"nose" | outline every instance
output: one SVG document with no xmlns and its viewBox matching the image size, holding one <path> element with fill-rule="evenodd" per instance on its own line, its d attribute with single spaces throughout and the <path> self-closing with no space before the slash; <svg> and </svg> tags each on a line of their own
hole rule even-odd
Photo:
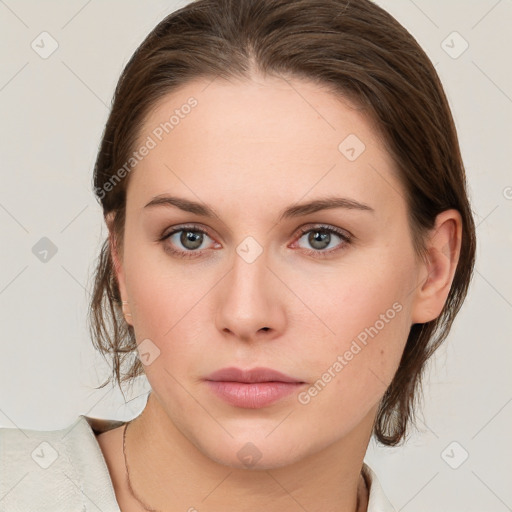
<svg viewBox="0 0 512 512">
<path fill-rule="evenodd" d="M 256 260 L 249 262 L 235 252 L 233 266 L 223 280 L 219 289 L 216 321 L 218 329 L 226 336 L 230 336 L 246 342 L 259 339 L 274 339 L 284 332 L 286 321 L 285 294 L 282 284 L 268 267 L 268 258 L 265 249 Z"/>
</svg>

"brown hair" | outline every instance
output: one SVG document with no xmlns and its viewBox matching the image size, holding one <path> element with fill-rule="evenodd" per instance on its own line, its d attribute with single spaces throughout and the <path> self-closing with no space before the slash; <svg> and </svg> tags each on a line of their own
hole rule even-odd
<svg viewBox="0 0 512 512">
<path fill-rule="evenodd" d="M 163 96 L 197 78 L 250 78 L 253 70 L 276 76 L 285 75 L 314 81 L 355 102 L 376 126 L 384 140 L 406 194 L 412 238 L 417 255 L 425 260 L 425 233 L 434 226 L 436 217 L 442 211 L 453 208 L 460 212 L 462 219 L 462 243 L 459 261 L 448 297 L 439 318 L 426 323 L 412 325 L 399 367 L 380 404 L 374 426 L 374 433 L 378 441 L 389 446 L 396 445 L 404 438 L 409 423 L 414 420 L 415 405 L 425 363 L 446 337 L 467 293 L 473 271 L 476 246 L 475 226 L 467 195 L 465 174 L 455 126 L 445 94 L 433 65 L 412 36 L 387 12 L 368 0 L 196 0 L 169 15 L 154 28 L 132 56 L 119 79 L 95 164 L 93 183 L 104 214 L 114 213 L 113 239 L 118 248 L 122 247 L 128 175 L 119 180 L 119 171 L 129 160 L 146 116 Z M 145 373 L 139 358 L 129 358 L 137 351 L 134 330 L 124 321 L 109 240 L 105 239 L 97 262 L 89 320 L 94 345 L 104 356 L 109 355 L 113 361 L 112 375 L 100 388 L 115 378 L 122 391 L 122 383 Z M 121 369 L 127 363 L 127 372 Z"/>
</svg>

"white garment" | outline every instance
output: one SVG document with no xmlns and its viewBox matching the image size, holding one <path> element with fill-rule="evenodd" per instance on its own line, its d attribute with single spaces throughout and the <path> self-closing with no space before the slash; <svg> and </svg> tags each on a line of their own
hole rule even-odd
<svg viewBox="0 0 512 512">
<path fill-rule="evenodd" d="M 107 465 L 95 434 L 120 426 L 125 422 L 114 420 L 106 420 L 80 415 L 73 424 L 64 429 L 51 431 L 31 430 L 22 430 L 14 428 L 0 428 L 0 512 L 121 512 L 116 499 Z M 376 475 L 367 464 L 363 464 L 370 488 L 368 512 L 396 512 L 384 494 Z"/>
</svg>

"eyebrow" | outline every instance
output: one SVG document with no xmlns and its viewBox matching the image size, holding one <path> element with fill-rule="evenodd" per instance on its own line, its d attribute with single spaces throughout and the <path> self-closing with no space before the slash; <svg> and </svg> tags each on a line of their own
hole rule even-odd
<svg viewBox="0 0 512 512">
<path fill-rule="evenodd" d="M 325 198 L 318 199 L 288 207 L 281 212 L 278 219 L 280 221 L 286 219 L 298 217 L 317 212 L 321 210 L 339 208 L 360 210 L 375 213 L 374 209 L 368 205 L 349 198 L 335 197 L 330 196 Z M 184 211 L 209 218 L 220 218 L 211 207 L 206 204 L 193 201 L 186 199 L 168 195 L 159 195 L 152 198 L 150 202 L 146 204 L 144 208 L 151 208 L 159 206 L 176 207 Z"/>
</svg>

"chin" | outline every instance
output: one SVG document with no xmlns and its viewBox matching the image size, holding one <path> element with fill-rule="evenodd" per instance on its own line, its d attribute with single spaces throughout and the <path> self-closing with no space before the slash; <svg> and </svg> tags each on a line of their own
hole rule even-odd
<svg viewBox="0 0 512 512">
<path fill-rule="evenodd" d="M 314 446 L 306 446 L 303 439 L 296 439 L 284 430 L 278 436 L 276 432 L 265 438 L 268 429 L 262 429 L 259 433 L 229 437 L 224 435 L 222 440 L 205 440 L 206 444 L 200 443 L 195 445 L 205 456 L 217 463 L 235 469 L 258 470 L 265 470 L 274 469 L 292 464 L 297 462 L 315 450 Z"/>
<path fill-rule="evenodd" d="M 254 471 L 270 470 L 290 465 L 296 462 L 302 458 L 300 453 L 288 453 L 278 452 L 262 447 L 262 450 L 250 441 L 238 447 L 221 452 L 217 450 L 212 454 L 206 454 L 212 460 L 222 465 L 235 469 Z"/>
</svg>

